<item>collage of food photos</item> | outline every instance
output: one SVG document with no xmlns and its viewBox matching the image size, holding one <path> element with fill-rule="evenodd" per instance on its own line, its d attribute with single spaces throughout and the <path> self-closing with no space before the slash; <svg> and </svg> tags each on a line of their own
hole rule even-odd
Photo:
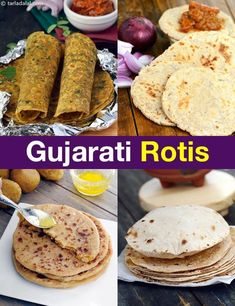
<svg viewBox="0 0 235 306">
<path fill-rule="evenodd" d="M 233 158 L 235 123 L 235 1 L 231 0 L 38 0 L 9 1 L 0 1 L 0 149 L 0 183 L 0 306 L 234 306 L 235 302 L 235 168 Z M 81 145 L 86 142 L 96 152 L 104 152 L 104 148 L 113 148 L 126 142 L 129 146 L 130 160 L 123 159 L 122 165 L 103 159 L 101 168 L 94 157 L 87 163 L 59 164 L 59 149 L 49 153 L 51 160 L 37 160 L 29 165 L 22 162 L 22 155 L 27 155 L 16 143 L 16 139 L 28 144 L 34 140 L 43 140 L 45 147 L 54 139 L 66 150 L 75 142 Z M 156 153 L 147 146 L 154 164 L 147 161 L 138 164 L 131 159 L 141 151 L 137 144 L 138 139 L 149 141 L 149 147 L 155 142 Z M 180 145 L 187 143 L 207 150 L 207 160 L 191 159 L 192 151 L 184 149 L 184 158 L 176 153 Z M 15 145 L 13 152 L 4 149 L 3 140 Z M 165 154 L 160 167 L 158 149 Z M 214 156 L 212 148 L 221 148 L 221 153 Z M 11 158 L 11 163 L 7 162 L 3 154 Z"/>
</svg>

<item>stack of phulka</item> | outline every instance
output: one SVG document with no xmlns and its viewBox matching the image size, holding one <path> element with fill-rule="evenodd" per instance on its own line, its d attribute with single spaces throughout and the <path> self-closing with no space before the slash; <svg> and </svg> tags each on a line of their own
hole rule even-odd
<svg viewBox="0 0 235 306">
<path fill-rule="evenodd" d="M 176 285 L 191 283 L 200 283 L 214 278 L 218 276 L 235 275 L 235 232 L 218 213 L 211 209 L 203 207 L 193 206 L 186 206 L 182 207 L 166 207 L 157 209 L 149 213 L 130 228 L 126 237 L 128 244 L 125 251 L 125 262 L 130 271 L 140 279 L 155 283 L 163 284 Z"/>
<path fill-rule="evenodd" d="M 63 288 L 73 287 L 88 282 L 97 278 L 103 273 L 109 262 L 112 254 L 112 248 L 110 238 L 108 234 L 99 221 L 94 217 L 65 205 L 60 205 L 47 204 L 36 206 L 41 209 L 53 216 L 57 223 L 53 228 L 45 230 L 38 229 L 30 225 L 24 220 L 20 221 L 14 235 L 13 242 L 13 259 L 17 272 L 26 279 L 33 282 L 46 287 Z"/>
<path fill-rule="evenodd" d="M 177 126 L 193 135 L 218 135 L 223 136 L 232 134 L 235 130 L 235 90 L 233 84 L 234 80 L 235 56 L 235 38 L 223 33 L 210 31 L 190 34 L 174 44 L 161 55 L 152 62 L 150 66 L 143 68 L 132 84 L 131 93 L 135 106 L 140 109 L 146 117 L 158 124 L 170 126 Z"/>
</svg>

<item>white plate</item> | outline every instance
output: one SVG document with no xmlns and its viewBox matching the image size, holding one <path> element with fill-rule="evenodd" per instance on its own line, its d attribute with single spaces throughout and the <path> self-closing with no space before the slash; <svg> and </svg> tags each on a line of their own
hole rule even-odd
<svg viewBox="0 0 235 306">
<path fill-rule="evenodd" d="M 101 219 L 102 223 L 111 237 L 113 248 L 113 255 L 110 263 L 105 273 L 99 278 L 93 282 L 69 289 L 57 289 L 42 287 L 28 281 L 23 278 L 16 272 L 11 258 L 12 240 L 13 234 L 18 222 L 18 218 L 16 213 L 14 213 L 0 241 L 0 294 L 5 296 L 50 306 L 113 306 L 117 305 L 117 223 L 115 222 Z"/>
</svg>

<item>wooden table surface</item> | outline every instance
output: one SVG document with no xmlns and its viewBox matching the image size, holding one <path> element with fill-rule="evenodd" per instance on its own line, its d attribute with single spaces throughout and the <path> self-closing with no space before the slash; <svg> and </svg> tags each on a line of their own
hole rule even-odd
<svg viewBox="0 0 235 306">
<path fill-rule="evenodd" d="M 161 286 L 144 284 L 142 283 L 127 283 L 119 280 L 119 306 L 175 306 L 179 305 L 184 306 L 235 306 L 235 281 L 230 285 L 217 285 L 201 288 L 172 288 Z M 151 177 L 142 170 L 119 170 L 119 193 L 118 212 L 119 234 L 118 240 L 119 242 L 119 253 L 124 249 L 126 242 L 124 238 L 127 231 L 135 222 L 143 217 L 145 213 L 139 205 L 138 192 L 142 185 L 151 178 Z M 230 212 L 226 219 L 230 224 L 235 225 L 235 204 L 230 208 Z M 226 170 L 234 176 L 235 176 L 235 170 Z"/>
<path fill-rule="evenodd" d="M 0 0 L 0 56 L 6 53 L 6 47 L 8 43 L 12 42 L 16 42 L 29 36 L 33 32 L 38 31 L 42 31 L 41 27 L 37 20 L 35 19 L 31 13 L 26 12 L 26 5 L 20 6 L 13 5 L 11 6 L 2 6 Z M 117 123 L 115 123 L 107 129 L 98 132 L 92 131 L 83 133 L 84 136 L 88 135 L 97 136 L 117 136 Z M 18 2 L 24 2 L 22 1 L 15 1 Z M 113 47 L 113 52 L 115 52 Z"/>
<path fill-rule="evenodd" d="M 64 178 L 58 182 L 53 182 L 42 180 L 38 188 L 34 192 L 22 195 L 21 202 L 36 204 L 50 203 L 65 204 L 91 214 L 96 217 L 114 221 L 117 221 L 117 174 L 116 172 L 108 190 L 102 195 L 95 197 L 87 197 L 82 195 L 77 192 L 72 183 L 68 169 L 67 171 L 66 169 Z M 1 237 L 14 211 L 11 209 L 0 209 L 0 237 Z M 0 306 L 24 306 L 37 305 L 30 303 L 10 298 L 0 295 Z"/>
<path fill-rule="evenodd" d="M 120 136 L 130 135 L 133 136 L 137 135 L 142 136 L 180 136 L 187 135 L 189 134 L 175 127 L 166 127 L 158 125 L 146 118 L 142 114 L 133 104 L 131 100 L 129 89 L 119 89 L 119 108 L 118 131 Z M 132 16 L 144 16 L 151 20 L 155 24 L 157 25 L 157 31 L 158 37 L 157 41 L 151 50 L 147 50 L 146 52 L 156 56 L 162 53 L 170 45 L 167 37 L 159 30 L 158 21 L 161 15 L 166 9 L 185 4 L 189 2 L 185 0 L 119 0 L 119 24 L 124 20 Z M 213 6 L 216 6 L 226 13 L 232 16 L 235 21 L 235 0 L 196 0 L 199 2 Z"/>
</svg>

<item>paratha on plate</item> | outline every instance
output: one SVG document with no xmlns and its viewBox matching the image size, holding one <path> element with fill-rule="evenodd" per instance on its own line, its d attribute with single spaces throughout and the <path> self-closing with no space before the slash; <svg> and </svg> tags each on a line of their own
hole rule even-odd
<svg viewBox="0 0 235 306">
<path fill-rule="evenodd" d="M 60 288 L 62 289 L 75 287 L 79 285 L 82 285 L 95 280 L 102 275 L 105 271 L 111 257 L 112 251 L 110 250 L 107 256 L 107 260 L 106 260 L 105 264 L 103 264 L 101 269 L 97 269 L 97 273 L 95 273 L 86 277 L 79 280 L 65 281 L 64 281 L 53 279 L 48 278 L 45 276 L 30 270 L 26 268 L 18 262 L 13 253 L 13 262 L 18 273 L 24 278 L 29 281 L 45 287 L 54 288 Z"/>
<path fill-rule="evenodd" d="M 100 245 L 99 253 L 94 260 L 87 263 L 78 259 L 75 253 L 70 250 L 64 249 L 58 245 L 48 236 L 41 230 L 31 226 L 25 222 L 20 222 L 13 236 L 13 249 L 15 253 L 16 260 L 26 268 L 41 274 L 47 274 L 54 275 L 57 277 L 64 277 L 73 276 L 93 268 L 106 256 L 109 243 L 109 236 L 106 232 L 102 232 L 100 238 L 102 241 Z"/>
<path fill-rule="evenodd" d="M 108 234 L 102 225 L 100 221 L 96 218 L 88 214 L 84 213 L 84 214 L 92 220 L 95 224 L 99 232 L 100 242 L 100 247 L 99 252 L 97 256 L 94 261 L 97 263 L 94 267 L 86 271 L 73 275 L 66 277 L 62 277 L 51 274 L 45 274 L 45 276 L 49 278 L 54 279 L 65 281 L 70 281 L 79 280 L 84 278 L 84 276 L 91 275 L 92 275 L 97 272 L 97 270 L 101 269 L 103 265 L 107 262 L 109 255 L 109 250 L 112 250 L 112 247 L 109 235 Z"/>
<path fill-rule="evenodd" d="M 48 229 L 44 229 L 44 232 L 55 241 L 57 245 L 64 249 L 70 250 L 75 253 L 76 257 L 82 261 L 89 262 L 95 259 L 99 252 L 100 246 L 100 241 L 98 229 L 93 221 L 81 212 L 69 206 L 63 205 L 46 204 L 42 205 L 37 205 L 37 208 L 42 210 L 50 214 L 55 220 L 57 224 L 53 227 Z"/>
</svg>

